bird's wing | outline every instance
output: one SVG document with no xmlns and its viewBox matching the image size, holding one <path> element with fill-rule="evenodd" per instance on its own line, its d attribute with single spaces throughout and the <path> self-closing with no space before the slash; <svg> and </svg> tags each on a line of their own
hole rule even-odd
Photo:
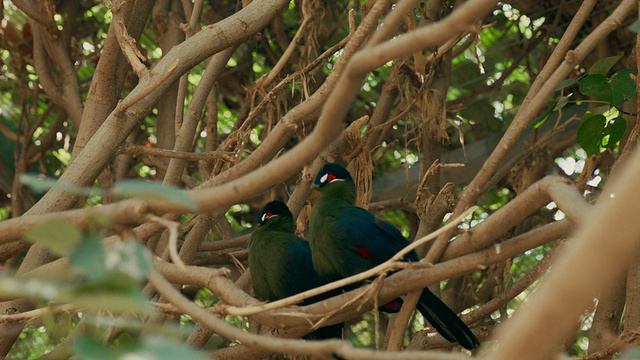
<svg viewBox="0 0 640 360">
<path fill-rule="evenodd" d="M 364 209 L 354 207 L 345 209 L 341 212 L 340 218 L 346 230 L 347 242 L 351 242 L 360 256 L 371 259 L 378 263 L 386 261 L 407 245 L 408 243 L 400 231 L 390 224 L 375 218 L 374 216 Z"/>
<path fill-rule="evenodd" d="M 249 247 L 249 257 L 255 293 L 260 299 L 274 301 L 308 289 L 306 285 L 307 279 L 305 279 L 308 270 L 302 266 L 310 260 L 310 253 L 305 241 L 290 233 L 267 228 L 256 230 Z"/>
<path fill-rule="evenodd" d="M 279 298 L 290 296 L 313 288 L 322 285 L 322 281 L 314 271 L 311 262 L 311 254 L 308 243 L 304 240 L 292 234 L 288 234 L 286 238 L 281 239 L 282 242 L 279 251 L 280 253 L 277 260 L 272 263 L 274 278 L 272 281 L 272 287 L 275 287 Z"/>
</svg>

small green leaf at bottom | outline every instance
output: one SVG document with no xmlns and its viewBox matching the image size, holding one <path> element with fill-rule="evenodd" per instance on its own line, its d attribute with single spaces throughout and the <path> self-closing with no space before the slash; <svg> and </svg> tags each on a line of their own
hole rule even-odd
<svg viewBox="0 0 640 360">
<path fill-rule="evenodd" d="M 84 360 L 116 360 L 121 359 L 123 352 L 112 346 L 107 346 L 98 341 L 83 335 L 79 335 L 74 339 L 73 348 L 74 353 L 80 358 Z"/>
<path fill-rule="evenodd" d="M 100 342 L 85 336 L 78 336 L 74 341 L 73 347 L 75 354 L 84 360 L 103 360 L 130 359 L 163 360 L 185 359 L 194 360 L 204 360 L 209 359 L 204 354 L 174 340 L 165 338 L 145 338 L 134 343 L 119 347 L 111 345 L 105 346 Z"/>
<path fill-rule="evenodd" d="M 193 349 L 183 344 L 164 338 L 147 338 L 142 341 L 141 347 L 136 354 L 145 359 L 164 360 L 182 359 L 199 360 L 203 360 L 207 359 L 204 354 Z"/>
<path fill-rule="evenodd" d="M 24 238 L 28 241 L 34 243 L 38 243 L 45 246 L 53 253 L 60 256 L 68 256 L 80 242 L 82 235 L 79 229 L 69 221 L 61 219 L 53 219 L 39 224 L 24 234 Z"/>
<path fill-rule="evenodd" d="M 69 255 L 69 263 L 81 273 L 91 280 L 96 280 L 105 277 L 107 273 L 105 266 L 106 256 L 106 252 L 104 247 L 99 240 L 90 235 L 84 237 L 81 242 L 73 252 Z"/>
<path fill-rule="evenodd" d="M 195 211 L 198 207 L 195 201 L 191 198 L 182 190 L 176 187 L 165 185 L 157 182 L 134 180 L 125 180 L 117 183 L 112 189 L 112 193 L 116 196 L 128 198 L 139 198 L 150 202 L 167 203 L 182 206 Z"/>
</svg>

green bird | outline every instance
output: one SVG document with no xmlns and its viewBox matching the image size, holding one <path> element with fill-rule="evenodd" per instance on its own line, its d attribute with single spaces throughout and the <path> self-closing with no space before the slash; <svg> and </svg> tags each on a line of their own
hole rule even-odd
<svg viewBox="0 0 640 360">
<path fill-rule="evenodd" d="M 288 297 L 320 286 L 328 283 L 327 279 L 317 274 L 312 267 L 311 254 L 308 242 L 294 234 L 295 226 L 293 216 L 285 203 L 275 200 L 268 203 L 262 208 L 257 225 L 251 236 L 248 246 L 249 265 L 255 294 L 257 298 L 266 301 L 273 301 Z M 332 338 L 342 338 L 342 330 L 345 324 L 341 323 L 317 329 L 303 338 L 318 340 Z M 303 301 L 301 305 L 306 305 L 320 301 L 339 294 L 337 290 L 318 295 Z"/>
<path fill-rule="evenodd" d="M 312 209 L 309 226 L 310 244 L 314 269 L 318 273 L 333 281 L 360 273 L 383 263 L 409 244 L 400 231 L 390 224 L 380 220 L 364 209 L 355 206 L 356 196 L 355 183 L 347 170 L 339 164 L 329 162 L 320 171 L 314 181 L 314 187 L 320 191 L 321 195 Z M 422 292 L 417 308 L 435 329 L 448 341 L 457 342 L 467 349 L 473 349 L 479 345 L 479 341 L 464 322 L 445 304 L 426 287 Z M 417 254 L 412 251 L 404 257 L 403 261 L 419 261 Z"/>
</svg>

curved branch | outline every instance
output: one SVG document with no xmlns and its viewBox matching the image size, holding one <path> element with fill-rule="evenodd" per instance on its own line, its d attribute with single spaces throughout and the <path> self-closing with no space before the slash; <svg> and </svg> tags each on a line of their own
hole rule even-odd
<svg viewBox="0 0 640 360">
<path fill-rule="evenodd" d="M 56 24 L 54 20 L 45 16 L 37 10 L 36 5 L 30 0 L 12 0 L 12 3 L 18 8 L 24 12 L 27 16 L 35 21 L 39 24 L 45 27 L 48 32 L 53 33 L 57 32 L 57 28 Z"/>
<path fill-rule="evenodd" d="M 354 57 L 351 68 L 352 76 L 364 74 L 396 58 L 409 55 L 418 50 L 435 47 L 442 44 L 464 32 L 473 32 L 476 28 L 475 24 L 477 19 L 481 18 L 493 10 L 498 1 L 494 0 L 476 0 L 466 2 L 442 20 L 420 28 L 386 42 L 365 49 Z"/>
<path fill-rule="evenodd" d="M 415 269 L 416 265 L 408 264 L 409 269 L 403 270 L 385 279 L 378 295 L 380 302 L 389 301 L 408 292 L 418 290 L 442 280 L 457 277 L 517 255 L 565 235 L 570 223 L 564 220 L 541 227 L 531 234 L 524 234 L 484 250 L 421 269 Z M 327 325 L 345 321 L 358 314 L 374 308 L 374 296 L 369 296 L 361 302 L 354 302 L 353 299 L 360 298 L 371 289 L 367 286 L 308 306 L 273 310 L 266 310 L 275 306 L 258 306 L 256 309 L 265 311 L 251 315 L 252 319 L 264 325 L 276 327 L 292 327 L 309 326 L 309 321 L 325 320 Z M 190 284 L 206 287 L 221 297 L 225 303 L 234 306 L 254 306 L 261 303 L 240 289 L 230 280 L 223 276 L 221 270 L 188 266 L 183 271 L 175 265 L 156 258 L 153 263 L 157 270 L 170 281 L 179 284 Z M 299 297 L 286 298 L 286 303 L 295 303 Z M 477 320 L 473 315 L 471 321 Z"/>
<path fill-rule="evenodd" d="M 51 97 L 54 102 L 65 109 L 72 121 L 75 128 L 78 129 L 81 121 L 83 109 L 83 105 L 80 93 L 78 78 L 71 57 L 62 40 L 62 35 L 56 27 L 54 32 L 40 30 L 49 30 L 40 24 L 33 27 L 34 41 L 34 58 L 38 75 L 43 72 L 45 77 L 50 77 L 47 82 L 42 83 L 45 90 Z M 38 6 L 41 13 L 49 17 L 53 22 L 53 12 L 54 6 L 50 0 L 38 2 Z M 47 63 L 47 59 L 51 59 L 57 70 L 51 73 L 51 64 Z M 35 53 L 37 48 L 40 49 L 39 56 Z M 55 79 L 53 83 L 50 80 Z M 47 88 L 44 84 L 48 84 Z"/>
<path fill-rule="evenodd" d="M 120 9 L 121 4 L 115 4 L 105 1 L 105 5 L 110 9 L 113 15 L 112 25 L 114 23 L 114 31 L 122 52 L 136 75 L 140 78 L 147 76 L 149 71 L 143 62 L 145 57 L 136 46 L 137 42 L 128 33 L 125 23 L 124 15 Z"/>
<path fill-rule="evenodd" d="M 248 346 L 280 353 L 282 352 L 330 358 L 335 354 L 345 358 L 364 358 L 374 360 L 426 359 L 433 360 L 457 360 L 466 359 L 467 355 L 426 352 L 412 352 L 408 351 L 392 353 L 376 351 L 371 349 L 353 348 L 345 342 L 336 340 L 316 341 L 309 341 L 286 339 L 247 333 L 212 315 L 186 298 L 157 272 L 152 272 L 149 276 L 149 280 L 162 296 L 182 311 L 189 315 L 195 320 L 206 325 L 217 333 L 229 339 L 237 340 Z"/>
<path fill-rule="evenodd" d="M 192 161 L 211 160 L 220 158 L 229 161 L 234 158 L 234 154 L 230 152 L 220 151 L 212 151 L 197 153 L 149 147 L 130 143 L 124 143 L 118 150 L 118 154 L 144 154 L 170 158 L 181 159 Z"/>
</svg>

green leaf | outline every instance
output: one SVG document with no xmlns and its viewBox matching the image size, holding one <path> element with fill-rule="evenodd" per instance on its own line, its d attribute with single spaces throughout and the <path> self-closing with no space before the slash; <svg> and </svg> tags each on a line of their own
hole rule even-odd
<svg viewBox="0 0 640 360">
<path fill-rule="evenodd" d="M 563 80 L 556 89 L 556 91 L 562 90 L 566 88 L 570 87 L 578 83 L 579 79 L 577 78 L 570 78 Z"/>
<path fill-rule="evenodd" d="M 128 313 L 132 312 L 137 314 L 148 315 L 152 315 L 156 310 L 139 291 L 118 292 L 102 291 L 93 291 L 91 292 L 84 292 L 76 293 L 72 301 L 76 305 L 80 307 L 94 310 L 105 311 L 116 313 Z"/>
<path fill-rule="evenodd" d="M 543 125 L 552 112 L 560 110 L 568 103 L 570 98 L 573 95 L 571 94 L 564 96 L 560 96 L 558 100 L 553 107 L 551 107 L 548 109 L 541 115 L 537 118 L 530 124 L 530 128 L 536 129 Z"/>
<path fill-rule="evenodd" d="M 85 236 L 79 246 L 69 255 L 69 264 L 78 270 L 90 280 L 97 280 L 103 278 L 107 275 L 106 264 L 106 252 L 102 244 L 97 239 L 92 236 Z"/>
<path fill-rule="evenodd" d="M 611 97 L 610 91 L 610 87 L 608 85 L 608 79 L 604 75 L 598 74 L 590 75 L 582 79 L 579 86 L 580 92 L 583 94 L 596 97 L 600 99 L 607 96 Z"/>
<path fill-rule="evenodd" d="M 562 109 L 567 105 L 572 94 L 569 94 L 565 96 L 561 96 L 558 100 L 554 108 L 553 107 L 553 111 L 558 111 Z"/>
<path fill-rule="evenodd" d="M 600 152 L 600 146 L 602 138 L 602 133 L 606 124 L 606 118 L 602 115 L 595 115 L 582 121 L 577 133 L 577 142 L 586 152 L 590 156 Z"/>
<path fill-rule="evenodd" d="M 615 106 L 631 98 L 636 92 L 635 82 L 631 79 L 629 75 L 634 73 L 634 71 L 628 69 L 617 71 L 609 80 L 601 74 L 590 75 L 584 78 L 580 83 L 580 92 L 586 95 L 593 96 L 606 102 L 613 106 Z"/>
<path fill-rule="evenodd" d="M 609 111 L 611 110 L 611 106 L 607 105 L 601 105 L 603 106 L 593 107 L 586 111 L 582 118 L 585 119 L 588 117 L 598 114 L 602 114 L 603 115 Z"/>
<path fill-rule="evenodd" d="M 612 147 L 621 140 L 626 130 L 626 121 L 623 117 L 619 117 L 609 121 L 603 132 L 604 138 L 603 136 L 602 146 L 606 148 L 610 148 Z"/>
<path fill-rule="evenodd" d="M 112 274 L 112 276 L 101 280 L 87 283 L 72 282 L 48 281 L 33 279 L 0 278 L 0 294 L 9 297 L 22 297 L 47 301 L 54 301 L 58 303 L 72 303 L 77 307 L 95 310 L 122 313 L 133 312 L 145 315 L 152 315 L 156 310 L 139 290 L 140 285 L 125 274 Z"/>
<path fill-rule="evenodd" d="M 105 346 L 100 342 L 83 335 L 79 335 L 74 340 L 73 349 L 75 354 L 84 360 L 101 360 L 134 359 L 157 360 L 189 359 L 192 360 L 203 360 L 208 359 L 203 352 L 197 351 L 187 346 L 172 339 L 161 337 L 144 338 L 131 344 L 124 346 Z"/>
<path fill-rule="evenodd" d="M 619 54 L 601 59 L 594 63 L 589 70 L 588 73 L 590 75 L 598 74 L 602 75 L 606 75 L 608 71 L 612 68 L 617 61 L 624 56 L 624 53 L 619 53 Z"/>
<path fill-rule="evenodd" d="M 122 351 L 119 351 L 112 346 L 105 346 L 100 342 L 83 335 L 79 335 L 73 339 L 73 352 L 80 358 L 84 360 L 117 360 L 121 359 Z"/>
<path fill-rule="evenodd" d="M 125 293 L 138 290 L 140 286 L 140 282 L 134 279 L 130 276 L 128 274 L 116 272 L 109 272 L 99 279 L 88 282 L 80 285 L 75 288 L 75 292 L 82 294 L 90 294 L 93 292 L 107 291 L 117 293 Z"/>
<path fill-rule="evenodd" d="M 141 346 L 137 353 L 140 357 L 145 359 L 164 360 L 182 359 L 201 360 L 208 359 L 203 353 L 195 350 L 173 340 L 157 337 L 149 338 L 143 339 Z"/>
<path fill-rule="evenodd" d="M 91 189 L 78 186 L 74 184 L 59 181 L 58 179 L 31 174 L 21 174 L 19 178 L 20 182 L 30 188 L 36 193 L 44 193 L 51 189 L 59 190 L 87 196 L 91 193 Z"/>
<path fill-rule="evenodd" d="M 640 20 L 637 20 L 633 22 L 628 28 L 630 31 L 636 33 L 640 33 Z"/>
<path fill-rule="evenodd" d="M 52 313 L 46 314 L 43 318 L 43 324 L 45 327 L 48 339 L 52 343 L 58 343 L 65 339 L 71 332 L 74 329 L 73 318 L 72 314 L 68 312 L 61 312 L 56 314 Z"/>
<path fill-rule="evenodd" d="M 552 112 L 554 111 L 555 105 L 553 106 L 548 109 L 541 115 L 538 118 L 534 119 L 530 125 L 530 128 L 536 129 L 543 125 L 544 123 Z"/>
<path fill-rule="evenodd" d="M 609 148 L 615 146 L 620 140 L 624 134 L 626 129 L 626 121 L 620 117 L 607 121 L 605 115 L 595 115 L 584 120 L 581 124 L 577 134 L 577 140 L 580 145 L 586 151 L 589 156 L 600 152 L 602 148 Z"/>
<path fill-rule="evenodd" d="M 29 187 L 36 193 L 44 193 L 56 185 L 57 179 L 41 176 L 30 174 L 21 174 L 19 177 L 19 181 L 24 185 Z"/>
<path fill-rule="evenodd" d="M 124 180 L 117 183 L 112 189 L 112 193 L 117 196 L 128 198 L 137 198 L 152 202 L 157 202 L 166 203 L 183 206 L 193 211 L 197 211 L 197 205 L 194 200 L 187 195 L 184 191 L 178 188 L 155 182 L 135 180 Z"/>
<path fill-rule="evenodd" d="M 131 241 L 125 242 L 118 242 L 108 251 L 107 255 L 106 270 L 112 272 L 119 272 L 127 275 L 137 281 L 142 281 L 146 279 L 152 267 L 152 260 L 147 248 L 138 242 Z"/>
<path fill-rule="evenodd" d="M 55 300 L 65 296 L 70 287 L 69 284 L 52 281 L 48 281 L 32 279 L 0 278 L 0 295 L 11 297 L 24 297 L 42 299 L 49 301 Z"/>
<path fill-rule="evenodd" d="M 640 358 L 640 347 L 632 344 L 622 353 L 619 359 L 622 360 L 636 360 Z"/>
<path fill-rule="evenodd" d="M 67 220 L 57 219 L 53 219 L 39 224 L 24 234 L 24 238 L 29 242 L 42 244 L 48 248 L 53 253 L 60 256 L 66 256 L 72 252 L 75 247 L 79 244 L 82 237 L 80 230 L 73 224 Z"/>
<path fill-rule="evenodd" d="M 612 76 L 610 80 L 610 84 L 613 90 L 614 94 L 614 100 L 618 100 L 614 102 L 614 106 L 619 104 L 630 99 L 635 95 L 637 90 L 635 81 L 631 77 L 632 73 L 634 75 L 637 73 L 633 70 L 628 69 L 624 69 L 617 72 Z"/>
</svg>

